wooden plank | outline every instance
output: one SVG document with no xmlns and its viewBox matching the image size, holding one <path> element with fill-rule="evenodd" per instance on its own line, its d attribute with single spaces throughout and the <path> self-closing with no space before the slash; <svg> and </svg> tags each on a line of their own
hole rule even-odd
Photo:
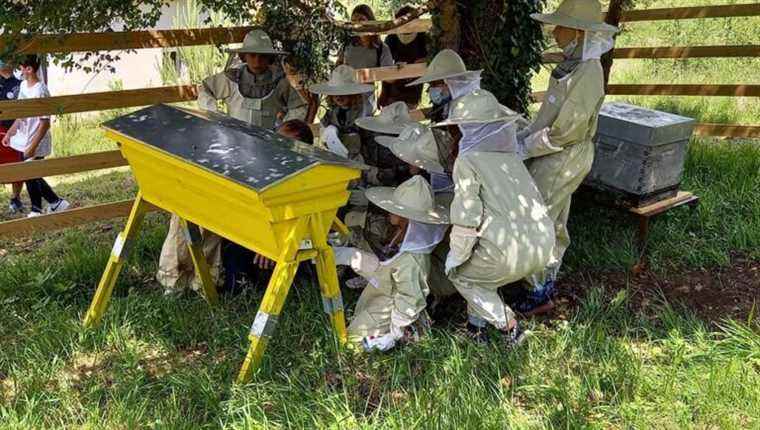
<svg viewBox="0 0 760 430">
<path fill-rule="evenodd" d="M 622 22 L 669 20 L 707 18 L 735 17 L 748 17 L 760 15 L 760 3 L 742 4 L 711 6 L 684 7 L 672 8 L 650 9 L 623 11 Z"/>
<path fill-rule="evenodd" d="M 681 96 L 718 96 L 741 97 L 760 97 L 760 85 L 681 85 L 659 84 L 638 84 L 634 85 L 622 84 L 609 85 L 607 94 L 612 95 L 658 95 Z"/>
<path fill-rule="evenodd" d="M 432 27 L 432 19 L 427 19 L 419 18 L 394 29 L 376 33 L 370 32 L 356 32 L 357 35 L 367 35 L 374 34 L 383 35 L 407 33 L 421 33 L 419 32 L 427 33 Z M 369 21 L 369 23 L 382 23 L 386 21 Z"/>
<path fill-rule="evenodd" d="M 185 46 L 210 45 L 222 45 L 242 42 L 246 33 L 256 27 L 246 26 L 238 26 L 226 28 L 202 28 L 167 30 L 156 30 L 117 32 L 99 32 L 64 34 L 50 34 L 32 35 L 20 42 L 16 51 L 23 54 L 38 53 L 62 53 L 85 52 L 155 48 L 167 48 Z M 433 22 L 429 19 L 418 19 L 394 29 L 377 34 L 390 34 L 424 32 L 430 31 Z M 0 51 L 4 50 L 8 43 L 7 38 L 0 37 Z"/>
<path fill-rule="evenodd" d="M 52 158 L 41 160 L 6 164 L 0 165 L 0 183 L 8 183 L 36 178 L 68 174 L 124 166 L 128 164 L 119 150 L 114 150 L 66 157 Z"/>
<path fill-rule="evenodd" d="M 749 57 L 760 57 L 760 45 L 745 45 L 741 46 L 704 46 L 682 47 L 631 47 L 615 48 L 613 51 L 613 58 L 618 59 L 662 59 L 666 58 L 673 59 L 700 58 L 726 58 Z M 549 52 L 542 55 L 542 61 L 547 64 L 554 64 L 562 61 L 563 57 L 562 52 Z"/>
<path fill-rule="evenodd" d="M 81 33 L 56 35 L 50 34 L 30 36 L 27 40 L 21 42 L 17 51 L 24 53 L 63 53 L 152 48 L 164 48 L 184 46 L 207 45 L 218 45 L 242 42 L 244 35 L 254 27 L 243 27 L 190 29 L 180 30 L 161 30 L 117 32 Z M 0 52 L 4 49 L 7 41 L 0 37 Z"/>
<path fill-rule="evenodd" d="M 59 213 L 43 215 L 35 218 L 23 218 L 0 223 L 0 238 L 27 235 L 36 232 L 46 232 L 115 218 L 128 216 L 134 200 L 125 200 L 117 202 L 72 209 Z M 149 210 L 153 211 L 158 210 L 155 206 L 149 204 Z"/>
<path fill-rule="evenodd" d="M 191 101 L 197 99 L 197 87 L 193 85 L 182 85 L 130 90 L 90 93 L 75 95 L 57 96 L 41 99 L 5 101 L 0 101 L 0 119 L 11 119 L 45 115 L 55 115 L 122 108 L 135 107 L 164 103 Z M 410 78 L 421 76 L 426 69 L 425 63 L 408 65 L 363 69 L 358 69 L 357 74 L 363 82 L 369 82 Z"/>
<path fill-rule="evenodd" d="M 743 125 L 725 124 L 701 123 L 696 125 L 694 133 L 699 136 L 709 136 L 735 138 L 760 138 L 760 125 Z"/>
<path fill-rule="evenodd" d="M 612 56 L 616 59 L 622 59 L 645 58 L 651 59 L 664 58 L 724 58 L 747 57 L 760 57 L 760 45 L 745 45 L 741 46 L 704 46 L 682 47 L 639 47 L 615 48 Z"/>
<path fill-rule="evenodd" d="M 383 67 L 360 69 L 356 70 L 356 75 L 358 80 L 363 83 L 369 83 L 383 81 L 390 81 L 400 79 L 416 78 L 421 76 L 426 72 L 427 65 L 423 63 L 414 63 L 416 64 L 400 65 Z"/>
<path fill-rule="evenodd" d="M 649 217 L 654 216 L 671 209 L 698 200 L 698 198 L 690 192 L 684 191 L 679 191 L 676 196 L 657 202 L 650 204 L 651 205 L 635 208 L 630 208 L 628 211 L 637 215 Z"/>
<path fill-rule="evenodd" d="M 193 85 L 183 85 L 131 90 L 90 93 L 76 95 L 58 96 L 36 99 L 5 101 L 0 101 L 0 119 L 11 119 L 47 115 L 53 115 L 143 106 L 161 103 L 169 103 L 195 100 L 197 96 L 197 88 Z"/>
</svg>

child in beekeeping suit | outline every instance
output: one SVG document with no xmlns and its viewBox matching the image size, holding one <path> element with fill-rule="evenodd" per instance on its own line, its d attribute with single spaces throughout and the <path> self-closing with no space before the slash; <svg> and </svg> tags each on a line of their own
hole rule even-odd
<svg viewBox="0 0 760 430">
<path fill-rule="evenodd" d="M 549 86 L 538 114 L 531 124 L 519 133 L 518 138 L 528 144 L 541 141 L 563 150 L 552 154 L 530 160 L 526 164 L 543 197 L 556 234 L 556 243 L 551 264 L 528 279 L 529 289 L 524 298 L 515 304 L 515 308 L 526 315 L 546 312 L 553 307 L 551 300 L 555 282 L 564 254 L 570 243 L 567 224 L 571 203 L 571 196 L 589 172 L 592 166 L 594 155 L 594 146 L 592 139 L 596 131 L 597 117 L 605 96 L 603 70 L 599 60 L 601 55 L 613 48 L 617 28 L 603 22 L 601 4 L 596 0 L 564 0 L 555 12 L 548 14 L 535 14 L 531 17 L 540 22 L 554 26 L 553 35 L 563 52 L 564 60 L 552 71 Z"/>
<path fill-rule="evenodd" d="M 335 257 L 337 265 L 350 265 L 355 271 L 368 280 L 369 284 L 363 291 L 356 306 L 353 318 L 348 328 L 349 340 L 362 346 L 368 351 L 376 349 L 385 351 L 400 343 L 416 341 L 429 324 L 425 309 L 427 296 L 429 292 L 430 254 L 445 236 L 448 220 L 448 208 L 435 198 L 429 183 L 418 174 L 397 187 L 377 187 L 366 190 L 367 198 L 374 204 L 386 211 L 395 230 L 387 239 L 387 248 L 392 250 L 390 258 L 382 260 L 372 253 L 354 248 L 335 248 Z"/>
<path fill-rule="evenodd" d="M 292 119 L 305 119 L 308 109 L 307 103 L 299 93 L 291 85 L 277 61 L 278 57 L 287 53 L 275 49 L 269 36 L 263 30 L 252 30 L 245 36 L 242 47 L 228 51 L 239 54 L 243 64 L 206 78 L 199 87 L 198 104 L 204 110 L 219 111 L 219 101 L 225 103 L 229 116 L 253 125 L 274 130 L 279 124 Z M 168 233 L 163 245 L 159 261 L 159 267 L 156 277 L 158 281 L 168 292 L 177 291 L 188 284 L 195 289 L 200 285 L 187 249 L 187 243 L 178 217 L 172 215 Z M 209 264 L 212 278 L 216 283 L 220 275 L 222 238 L 208 231 L 203 231 L 203 249 Z"/>
<path fill-rule="evenodd" d="M 439 152 L 439 147 L 430 127 L 418 123 L 414 123 L 406 126 L 398 137 L 380 136 L 376 138 L 377 143 L 387 148 L 399 159 L 407 164 L 410 172 L 414 174 L 427 175 L 433 191 L 437 198 L 449 207 L 454 195 L 454 186 L 450 174 L 444 169 L 442 161 L 443 156 Z M 453 295 L 457 292 L 445 273 L 445 260 L 449 250 L 448 237 L 445 237 L 431 254 L 431 269 L 429 281 L 434 307 L 439 298 Z"/>
<path fill-rule="evenodd" d="M 517 152 L 515 121 L 518 115 L 501 105 L 489 91 L 477 90 L 454 101 L 448 120 L 435 124 L 435 127 L 448 127 L 458 151 L 454 165 L 453 176 L 455 191 L 450 213 L 452 228 L 450 235 L 450 249 L 446 262 L 446 271 L 453 284 L 468 303 L 468 333 L 480 343 L 489 340 L 484 330 L 488 323 L 503 333 L 506 344 L 511 347 L 521 343 L 524 334 L 511 310 L 499 296 L 498 287 L 521 279 L 545 266 L 549 262 L 555 237 L 553 229 L 541 196 Z"/>
</svg>

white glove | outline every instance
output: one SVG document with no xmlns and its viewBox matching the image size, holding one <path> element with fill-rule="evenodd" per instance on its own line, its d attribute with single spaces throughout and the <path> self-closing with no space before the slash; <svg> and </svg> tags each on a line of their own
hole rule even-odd
<svg viewBox="0 0 760 430">
<path fill-rule="evenodd" d="M 472 228 L 453 225 L 450 235 L 450 249 L 445 264 L 445 271 L 448 276 L 456 267 L 460 266 L 470 259 L 474 247 L 477 243 L 479 238 L 477 230 Z"/>
<path fill-rule="evenodd" d="M 333 251 L 335 256 L 336 265 L 345 265 L 350 266 L 353 270 L 362 275 L 375 272 L 379 268 L 380 264 L 379 259 L 373 254 L 365 252 L 353 247 L 333 247 Z"/>
<path fill-rule="evenodd" d="M 338 135 L 338 130 L 336 126 L 332 125 L 322 129 L 321 138 L 325 144 L 328 150 L 333 153 L 342 157 L 348 157 L 349 153 L 348 149 L 344 146 L 340 139 Z"/>
<path fill-rule="evenodd" d="M 563 149 L 552 144 L 549 138 L 550 128 L 546 127 L 534 133 L 529 134 L 522 139 L 518 138 L 518 153 L 523 160 L 545 156 L 562 151 Z"/>
<path fill-rule="evenodd" d="M 360 189 L 351 190 L 349 198 L 348 203 L 354 206 L 367 206 L 369 202 L 368 198 L 366 196 L 364 189 L 358 188 Z"/>
</svg>

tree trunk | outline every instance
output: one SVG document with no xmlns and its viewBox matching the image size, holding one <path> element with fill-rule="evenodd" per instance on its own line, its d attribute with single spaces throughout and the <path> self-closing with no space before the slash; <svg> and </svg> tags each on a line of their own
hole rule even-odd
<svg viewBox="0 0 760 430">
<path fill-rule="evenodd" d="M 628 5 L 629 0 L 611 0 L 607 14 L 605 18 L 605 23 L 615 26 L 619 26 L 621 17 L 624 10 Z M 601 58 L 601 62 L 604 73 L 605 93 L 606 91 L 613 63 L 613 49 L 605 54 Z"/>
<path fill-rule="evenodd" d="M 450 49 L 458 51 L 460 47 L 461 33 L 459 13 L 457 9 L 457 0 L 437 0 L 437 13 L 434 19 L 436 21 L 432 33 L 433 42 L 436 49 L 434 51 L 445 49 Z"/>
</svg>

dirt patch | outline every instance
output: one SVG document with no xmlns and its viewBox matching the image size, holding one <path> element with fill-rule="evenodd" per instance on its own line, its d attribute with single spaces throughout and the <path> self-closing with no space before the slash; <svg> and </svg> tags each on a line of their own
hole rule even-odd
<svg viewBox="0 0 760 430">
<path fill-rule="evenodd" d="M 627 287 L 630 293 L 629 302 L 635 312 L 651 313 L 652 304 L 661 303 L 663 298 L 672 305 L 682 305 L 696 314 L 700 318 L 712 324 L 716 324 L 726 319 L 746 321 L 756 318 L 760 304 L 760 261 L 736 255 L 729 266 L 709 269 L 686 270 L 661 274 L 644 269 L 637 273 L 615 272 L 577 272 L 563 277 L 558 284 L 558 307 L 554 314 L 569 314 L 577 306 L 592 285 L 604 285 L 608 294 L 613 297 L 619 291 Z"/>
</svg>

